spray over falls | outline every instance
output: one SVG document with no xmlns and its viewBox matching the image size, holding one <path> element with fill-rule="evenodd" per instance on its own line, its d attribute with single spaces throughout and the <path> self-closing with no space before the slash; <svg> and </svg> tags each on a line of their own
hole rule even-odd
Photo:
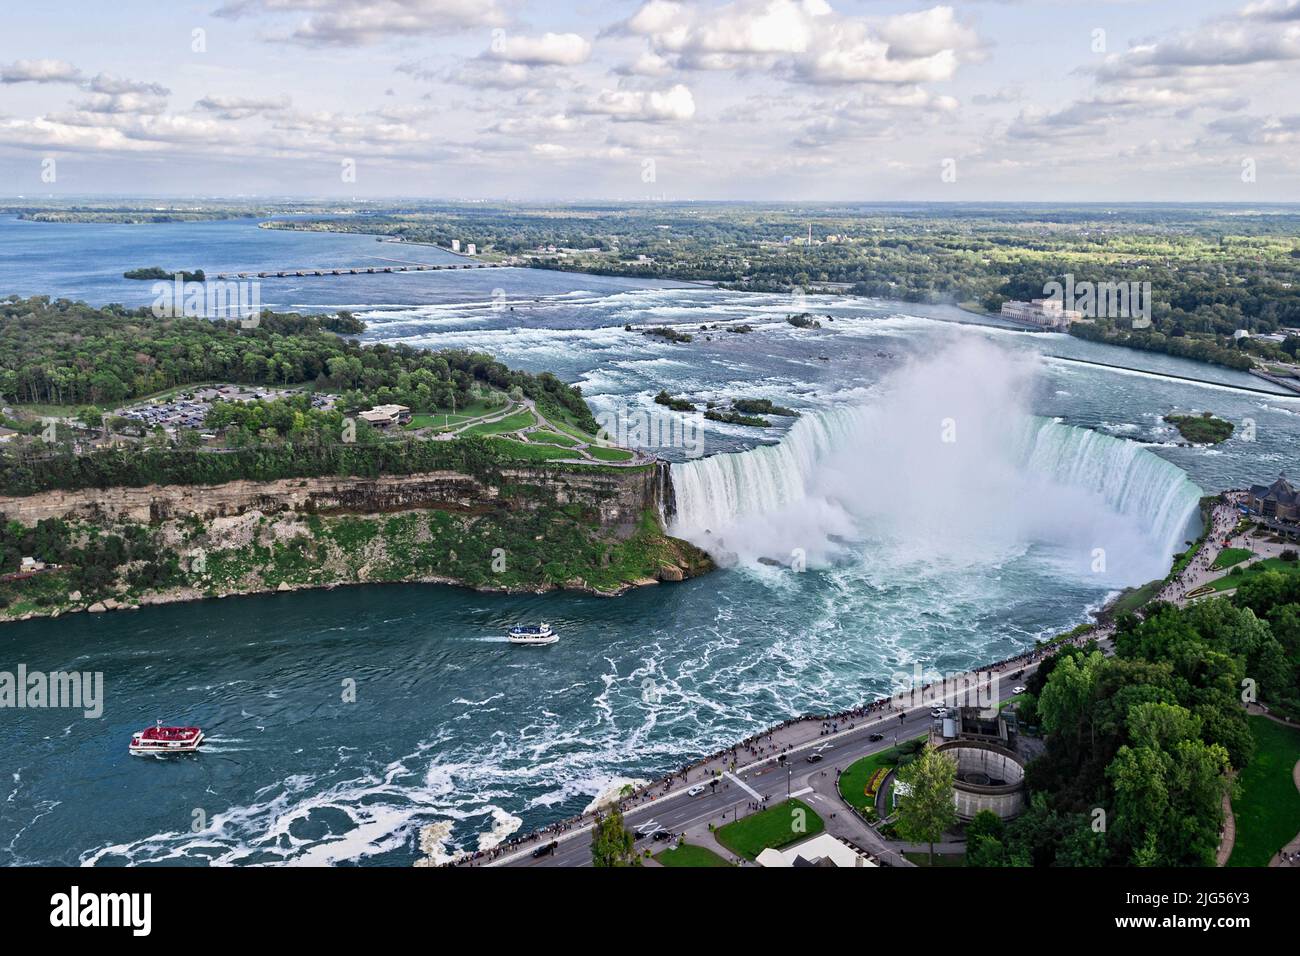
<svg viewBox="0 0 1300 956">
<path fill-rule="evenodd" d="M 1036 374 L 1034 364 L 981 341 L 968 341 L 902 369 L 862 401 L 803 416 L 779 444 L 672 466 L 675 508 L 673 532 L 723 557 L 789 563 L 793 554 L 813 564 L 882 558 L 895 562 L 966 566 L 995 563 L 1033 547 L 1050 554 L 1069 571 L 1101 575 L 1106 584 L 1135 584 L 1165 574 L 1172 554 L 1181 549 L 1202 492 L 1180 469 L 1136 443 L 1029 414 Z"/>
</svg>

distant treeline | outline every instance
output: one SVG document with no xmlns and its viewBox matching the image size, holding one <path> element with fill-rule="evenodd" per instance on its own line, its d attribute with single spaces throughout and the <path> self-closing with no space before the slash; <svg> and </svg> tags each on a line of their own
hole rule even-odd
<svg viewBox="0 0 1300 956">
<path fill-rule="evenodd" d="M 590 203 L 547 207 L 432 204 L 369 215 L 273 223 L 274 228 L 363 232 L 443 244 L 457 238 L 476 242 L 480 250 L 523 255 L 548 246 L 586 251 L 559 260 L 537 256 L 535 267 L 649 278 L 716 281 L 736 288 L 776 292 L 828 283 L 842 283 L 856 294 L 920 302 L 974 302 L 996 311 L 1004 300 L 1041 296 L 1045 284 L 1071 273 L 1080 281 L 1151 282 L 1156 305 L 1154 324 L 1156 333 L 1229 336 L 1239 328 L 1261 333 L 1300 324 L 1300 216 L 1294 210 L 1182 205 L 1077 206 L 946 204 L 642 204 Z M 810 225 L 815 245 L 812 249 L 784 240 L 806 238 Z"/>
<path fill-rule="evenodd" d="M 192 271 L 179 270 L 169 271 L 157 266 L 132 269 L 123 273 L 124 278 L 135 280 L 174 280 L 178 274 L 184 282 L 201 282 L 205 280 L 206 275 L 203 269 Z"/>
<path fill-rule="evenodd" d="M 266 386 L 306 385 L 342 393 L 340 407 L 347 410 L 394 401 L 422 411 L 464 406 L 483 385 L 532 398 L 544 411 L 559 414 L 592 433 L 598 428 L 578 388 L 566 385 L 550 373 L 533 374 L 512 370 L 489 355 L 459 350 L 434 352 L 403 345 L 362 345 L 329 331 L 354 332 L 364 326 L 348 313 L 327 317 L 264 313 L 257 328 L 242 328 L 239 322 L 185 317 L 157 318 L 148 310 L 112 305 L 100 308 L 62 299 L 12 297 L 0 303 L 0 396 L 13 403 L 108 406 L 194 383 L 227 382 Z"/>
<path fill-rule="evenodd" d="M 0 455 L 0 494 L 20 496 L 51 490 L 73 490 L 159 485 L 219 484 L 239 480 L 272 481 L 280 479 L 334 476 L 345 477 L 375 477 L 450 470 L 495 482 L 505 462 L 486 438 L 468 436 L 452 441 L 383 441 L 366 444 L 289 443 L 218 451 L 190 449 L 111 448 L 84 455 Z"/>
</svg>

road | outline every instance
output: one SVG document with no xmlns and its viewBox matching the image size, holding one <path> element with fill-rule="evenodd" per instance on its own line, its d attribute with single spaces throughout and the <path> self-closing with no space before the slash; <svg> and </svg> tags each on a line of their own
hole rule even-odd
<svg viewBox="0 0 1300 956">
<path fill-rule="evenodd" d="M 776 730 L 772 747 L 783 748 L 782 753 L 768 752 L 748 760 L 750 754 L 737 750 L 739 764 L 734 772 L 725 771 L 715 786 L 707 783 L 716 768 L 721 768 L 726 760 L 713 760 L 690 769 L 687 778 L 675 775 L 668 790 L 656 785 L 654 798 L 646 797 L 633 805 L 623 804 L 627 827 L 647 834 L 659 828 L 679 835 L 693 828 L 726 822 L 749 813 L 749 804 L 767 799 L 771 806 L 791 795 L 808 802 L 826 822 L 829 832 L 849 839 L 890 862 L 902 862 L 842 801 L 836 791 L 836 773 L 859 759 L 931 730 L 930 703 L 899 714 L 898 710 L 858 719 L 854 726 L 829 732 L 815 719 Z M 534 835 L 513 851 L 488 862 L 473 864 L 489 866 L 590 866 L 590 818 L 585 818 L 582 825 L 559 834 Z M 1011 664 L 997 676 L 999 700 L 1006 700 L 1039 664 Z M 646 835 L 637 839 L 636 849 L 656 852 L 669 844 Z M 553 854 L 534 859 L 532 851 L 554 839 L 559 844 Z M 693 797 L 686 791 L 703 782 L 706 792 Z M 871 741 L 872 734 L 884 734 L 883 740 Z M 822 759 L 808 762 L 815 753 Z"/>
</svg>

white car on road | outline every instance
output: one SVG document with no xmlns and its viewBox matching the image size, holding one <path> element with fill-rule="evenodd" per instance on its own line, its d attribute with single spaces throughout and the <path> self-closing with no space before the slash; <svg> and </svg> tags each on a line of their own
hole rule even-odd
<svg viewBox="0 0 1300 956">
<path fill-rule="evenodd" d="M 705 786 L 697 784 L 687 790 L 687 795 L 694 797 L 701 795 L 705 792 Z"/>
</svg>

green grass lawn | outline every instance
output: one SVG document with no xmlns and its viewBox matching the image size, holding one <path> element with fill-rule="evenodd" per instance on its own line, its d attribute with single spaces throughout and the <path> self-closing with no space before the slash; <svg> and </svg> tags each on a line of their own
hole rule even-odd
<svg viewBox="0 0 1300 956">
<path fill-rule="evenodd" d="M 1218 555 L 1212 565 L 1214 569 L 1226 570 L 1254 556 L 1253 552 L 1245 548 L 1225 548 Z"/>
<path fill-rule="evenodd" d="M 1286 562 L 1278 558 L 1270 558 L 1255 562 L 1243 568 L 1241 574 L 1234 574 L 1230 573 L 1206 585 L 1216 592 L 1236 588 L 1254 576 L 1265 571 L 1276 571 L 1292 574 L 1300 573 L 1300 562 Z"/>
<path fill-rule="evenodd" d="M 575 447 L 579 444 L 579 440 L 568 435 L 543 429 L 539 429 L 529 434 L 531 441 L 567 447 Z"/>
<path fill-rule="evenodd" d="M 867 797 L 865 793 L 866 786 L 875 771 L 883 767 L 891 768 L 896 765 L 899 755 L 897 750 L 892 747 L 884 751 L 862 758 L 846 768 L 840 776 L 838 784 L 841 796 L 852 806 L 864 813 L 875 808 L 875 797 Z"/>
<path fill-rule="evenodd" d="M 494 405 L 484 401 L 475 401 L 453 413 L 449 409 L 441 411 L 417 413 L 412 416 L 412 421 L 405 426 L 406 430 L 414 430 L 420 428 L 439 428 L 460 425 L 492 413 L 506 410 L 504 405 Z"/>
<path fill-rule="evenodd" d="M 634 456 L 632 452 L 617 448 L 607 448 L 593 445 L 585 449 L 592 457 L 602 461 L 616 462 L 631 461 Z"/>
<path fill-rule="evenodd" d="M 553 416 L 548 416 L 548 421 L 559 430 L 577 439 L 582 442 L 593 443 L 597 441 L 596 436 L 590 435 L 580 428 L 566 421 L 560 420 Z"/>
<path fill-rule="evenodd" d="M 426 428 L 442 428 L 452 426 L 467 420 L 468 416 L 428 413 L 412 414 L 412 420 L 405 426 L 405 430 L 410 431 Z"/>
<path fill-rule="evenodd" d="M 569 459 L 578 457 L 574 451 L 556 446 L 540 444 L 529 444 L 505 438 L 495 438 L 491 440 L 493 448 L 502 454 L 513 458 L 528 461 L 543 461 Z"/>
<path fill-rule="evenodd" d="M 713 851 L 706 848 L 683 842 L 675 848 L 664 850 L 653 858 L 665 867 L 696 868 L 727 867 L 732 865 Z"/>
<path fill-rule="evenodd" d="M 1261 715 L 1247 718 L 1257 746 L 1255 755 L 1238 777 L 1242 795 L 1232 803 L 1236 824 L 1236 838 L 1233 851 L 1227 865 L 1234 867 L 1264 867 L 1275 853 L 1300 832 L 1300 794 L 1295 785 L 1292 774 L 1293 767 L 1300 758 L 1300 731 L 1277 724 Z"/>
<path fill-rule="evenodd" d="M 766 848 L 778 848 L 814 836 L 823 831 L 824 823 L 815 811 L 800 800 L 792 799 L 723 826 L 716 833 L 718 841 L 733 852 L 752 861 Z M 802 829 L 795 829 L 801 821 Z"/>
<path fill-rule="evenodd" d="M 1117 617 L 1123 614 L 1135 612 L 1152 600 L 1164 584 L 1163 580 L 1155 580 L 1125 593 L 1116 601 L 1111 610 L 1112 614 Z"/>
<path fill-rule="evenodd" d="M 531 410 L 525 409 L 507 416 L 499 421 L 472 426 L 463 433 L 467 435 L 493 435 L 517 431 L 535 424 L 536 420 Z"/>
</svg>

